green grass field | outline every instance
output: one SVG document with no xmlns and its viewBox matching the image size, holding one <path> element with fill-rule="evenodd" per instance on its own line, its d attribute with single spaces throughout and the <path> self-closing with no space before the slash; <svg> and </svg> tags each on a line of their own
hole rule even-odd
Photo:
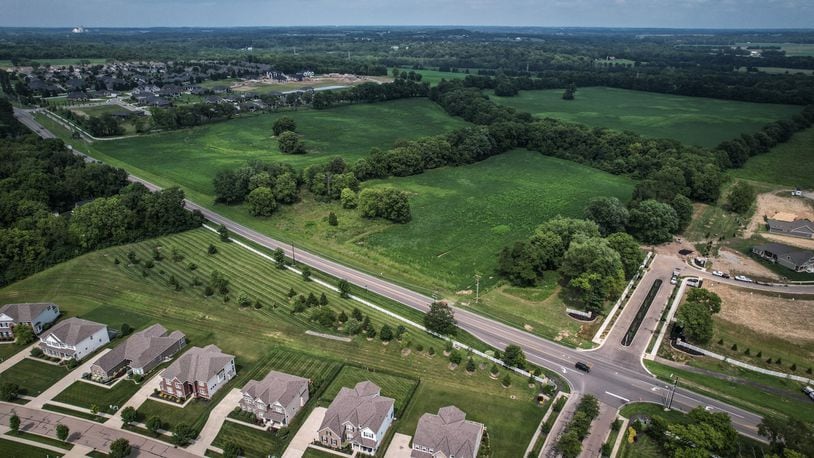
<svg viewBox="0 0 814 458">
<path fill-rule="evenodd" d="M 438 84 L 442 79 L 451 80 L 464 78 L 469 74 L 462 71 L 460 72 L 444 72 L 436 70 L 420 69 L 422 70 L 413 70 L 409 68 L 399 68 L 399 70 L 408 72 L 413 71 L 422 75 L 422 82 L 428 82 L 433 86 Z M 393 68 L 388 68 L 388 74 L 392 75 Z"/>
<path fill-rule="evenodd" d="M 795 74 L 814 75 L 814 70 L 806 69 L 801 69 L 778 67 L 756 67 L 758 71 L 765 73 L 774 74 Z M 737 70 L 743 73 L 747 71 L 747 67 L 741 67 Z"/>
<path fill-rule="evenodd" d="M 401 264 L 420 270 L 434 272 L 433 276 L 455 288 L 462 289 L 473 286 L 472 276 L 478 271 L 491 277 L 497 264 L 497 255 L 501 248 L 528 236 L 536 226 L 556 215 L 580 216 L 587 201 L 593 196 L 615 196 L 626 202 L 632 191 L 632 181 L 567 161 L 524 150 L 516 150 L 473 165 L 432 170 L 416 176 L 368 182 L 365 186 L 392 186 L 410 193 L 413 219 L 409 224 L 394 225 L 356 241 L 390 256 Z M 496 278 L 483 278 L 483 286 L 495 283 Z"/>
<path fill-rule="evenodd" d="M 21 389 L 21 394 L 32 396 L 38 395 L 67 374 L 66 368 L 26 358 L 0 374 L 0 383 L 16 383 Z"/>
<path fill-rule="evenodd" d="M 814 128 L 809 128 L 794 135 L 789 142 L 777 146 L 767 153 L 750 158 L 742 169 L 732 169 L 729 173 L 734 177 L 792 187 L 799 187 L 810 190 L 814 187 Z"/>
<path fill-rule="evenodd" d="M 157 322 L 172 330 L 178 329 L 186 334 L 190 345 L 202 346 L 212 343 L 237 357 L 238 377 L 216 393 L 216 399 L 210 402 L 194 402 L 182 409 L 148 401 L 138 409 L 148 416 L 157 413 L 166 423 L 185 422 L 200 427 L 220 396 L 252 379 L 258 379 L 275 368 L 304 374 L 330 372 L 335 360 L 363 367 L 405 374 L 441 390 L 467 389 L 479 394 L 471 402 L 494 397 L 532 403 L 536 391 L 526 387 L 524 378 L 513 377 L 513 386 L 506 390 L 488 376 L 488 368 L 470 376 L 461 369 L 450 371 L 442 354 L 443 342 L 414 329 L 408 331 L 403 341 L 383 345 L 378 339 L 370 342 L 360 336 L 347 343 L 305 335 L 304 330 L 339 333 L 308 321 L 306 314 L 293 314 L 286 294 L 292 286 L 297 293 L 321 295 L 322 289 L 313 282 L 305 282 L 296 274 L 276 269 L 273 264 L 232 243 L 221 243 L 217 235 L 204 228 L 181 234 L 91 253 L 61 264 L 0 290 L 0 303 L 48 301 L 58 303 L 67 315 L 100 320 L 115 327 L 126 321 L 135 327 Z M 206 280 L 214 269 L 230 280 L 230 301 L 225 303 L 221 297 L 203 298 L 202 286 L 191 286 L 193 276 Z M 377 329 L 386 322 L 394 327 L 398 324 L 389 317 L 328 292 L 329 307 L 349 313 L 356 306 L 369 316 Z M 23 361 L 35 368 L 13 368 L 0 377 L 5 381 L 7 374 L 17 373 L 12 381 L 24 387 L 33 374 L 60 368 L 33 361 Z M 141 266 L 126 266 L 126 255 L 131 250 L 142 260 L 149 259 L 155 245 L 168 254 L 143 277 Z M 235 302 L 239 292 L 246 292 L 252 300 L 259 299 L 263 307 L 240 309 Z M 419 342 L 426 349 L 433 346 L 438 353 L 433 359 L 414 350 Z M 536 424 L 543 412 L 533 411 L 534 415 L 524 413 L 519 420 Z M 174 262 L 168 256 L 173 247 L 185 256 L 184 261 Z M 184 288 L 176 292 L 168 283 L 169 275 L 174 275 Z M 315 362 L 296 356 L 299 352 L 328 362 Z M 210 242 L 218 248 L 217 255 L 207 255 L 206 250 Z M 51 377 L 32 389 L 50 385 L 58 377 Z M 412 354 L 401 353 L 409 345 L 413 347 Z M 199 266 L 193 272 L 188 269 L 189 262 Z M 115 257 L 122 262 L 114 265 Z"/>
<path fill-rule="evenodd" d="M 45 458 L 50 457 L 57 458 L 63 456 L 63 455 L 50 450 L 29 445 L 2 438 L 0 438 L 0 456 L 19 458 Z"/>
<path fill-rule="evenodd" d="M 790 57 L 795 56 L 814 56 L 814 44 L 806 43 L 737 43 L 737 46 L 778 46 L 787 53 L 785 54 Z"/>
<path fill-rule="evenodd" d="M 113 413 L 115 411 L 108 406 L 121 406 L 141 387 L 129 380 L 122 380 L 110 389 L 104 388 L 80 381 L 75 382 L 55 397 L 54 401 L 66 403 L 89 409 L 95 404 L 101 412 Z"/>
<path fill-rule="evenodd" d="M 578 88 L 575 101 L 562 100 L 562 90 L 521 91 L 516 97 L 491 97 L 494 101 L 540 117 L 549 117 L 586 124 L 590 126 L 632 131 L 648 137 L 661 137 L 677 139 L 683 143 L 711 147 L 744 133 L 755 132 L 770 122 L 791 117 L 802 109 L 797 106 L 752 103 L 682 96 L 600 87 Z"/>
</svg>

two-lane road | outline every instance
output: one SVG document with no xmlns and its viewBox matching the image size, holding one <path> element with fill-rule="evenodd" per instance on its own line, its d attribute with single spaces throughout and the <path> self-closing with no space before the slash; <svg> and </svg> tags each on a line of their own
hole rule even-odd
<svg viewBox="0 0 814 458">
<path fill-rule="evenodd" d="M 509 344 L 519 345 L 525 352 L 529 361 L 557 372 L 578 392 L 594 394 L 603 402 L 615 407 L 633 401 L 663 402 L 666 395 L 665 383 L 656 380 L 641 366 L 641 342 L 637 345 L 632 359 L 627 355 L 621 358 L 612 357 L 617 350 L 616 343 L 609 340 L 617 335 L 615 330 L 601 351 L 581 351 L 569 348 L 467 310 L 455 308 L 456 318 L 460 327 L 491 346 L 502 348 Z M 334 277 L 344 279 L 357 286 L 421 311 L 427 311 L 432 298 L 377 277 L 343 265 L 298 248 L 296 252 L 297 261 Z M 742 433 L 756 438 L 760 416 L 698 394 L 678 389 L 673 405 L 682 410 L 689 410 L 697 406 L 729 413 L 735 426 Z M 283 249 L 289 257 L 293 254 L 290 246 L 222 216 L 191 201 L 186 201 L 187 208 L 201 211 L 208 220 L 228 227 L 231 232 L 268 249 Z M 669 289 L 670 275 L 675 259 L 667 257 L 657 257 L 649 273 L 638 287 L 649 289 L 653 279 L 660 278 L 664 283 L 663 289 Z M 50 138 L 54 136 L 35 121 L 27 111 L 14 109 L 18 119 L 39 135 Z M 626 322 L 630 320 L 629 313 L 635 313 L 640 304 L 634 301 L 642 294 L 637 291 L 619 319 Z M 574 365 L 578 360 L 592 364 L 593 368 L 589 375 L 575 370 Z M 132 175 L 129 180 L 141 183 L 153 191 L 160 187 Z M 651 329 L 642 329 L 635 339 L 640 342 L 650 338 Z M 659 316 L 665 303 L 653 303 L 651 314 Z"/>
</svg>

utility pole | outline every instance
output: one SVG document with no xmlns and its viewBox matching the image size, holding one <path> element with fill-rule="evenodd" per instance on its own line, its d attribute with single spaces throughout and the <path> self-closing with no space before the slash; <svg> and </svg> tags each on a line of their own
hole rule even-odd
<svg viewBox="0 0 814 458">
<path fill-rule="evenodd" d="M 674 382 L 671 388 L 668 400 L 668 404 L 665 410 L 670 410 L 673 402 L 674 396 L 678 381 L 678 377 L 675 377 Z"/>
<path fill-rule="evenodd" d="M 296 262 L 295 255 L 295 251 L 293 243 L 291 243 L 292 260 L 292 264 L 293 266 Z"/>
<path fill-rule="evenodd" d="M 477 271 L 474 276 L 474 277 L 476 281 L 476 303 L 479 303 L 479 284 L 481 277 L 481 273 L 480 275 Z"/>
</svg>

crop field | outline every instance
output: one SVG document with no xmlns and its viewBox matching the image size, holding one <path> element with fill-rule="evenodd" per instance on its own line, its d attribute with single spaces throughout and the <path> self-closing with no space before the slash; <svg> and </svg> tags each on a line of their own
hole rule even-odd
<svg viewBox="0 0 814 458">
<path fill-rule="evenodd" d="M 779 47 L 786 52 L 786 56 L 792 57 L 795 56 L 814 56 L 814 44 L 806 43 L 738 43 L 737 46 L 770 46 Z"/>
<path fill-rule="evenodd" d="M 794 135 L 789 142 L 776 146 L 767 153 L 750 158 L 742 169 L 732 169 L 729 173 L 738 178 L 794 187 L 810 190 L 814 189 L 814 128 L 809 128 Z"/>
<path fill-rule="evenodd" d="M 273 264 L 232 243 L 221 242 L 216 234 L 203 229 L 91 253 L 58 265 L 0 290 L 0 303 L 49 301 L 59 304 L 66 315 L 100 320 L 116 328 L 126 321 L 135 327 L 157 322 L 172 330 L 178 329 L 186 334 L 190 345 L 201 346 L 214 344 L 237 357 L 238 377 L 215 395 L 225 395 L 232 387 L 241 387 L 247 380 L 261 378 L 272 369 L 304 373 L 330 373 L 336 360 L 364 367 L 402 373 L 443 389 L 466 388 L 477 392 L 483 397 L 515 398 L 520 402 L 532 402 L 535 391 L 526 387 L 524 378 L 513 377 L 513 386 L 506 390 L 488 376 L 488 369 L 466 376 L 462 368 L 451 372 L 441 352 L 444 342 L 411 328 L 403 341 L 384 345 L 377 339 L 370 342 L 360 336 L 347 343 L 306 335 L 304 331 L 310 329 L 325 333 L 339 333 L 309 321 L 306 313 L 294 314 L 287 293 L 291 287 L 299 294 L 314 293 L 318 297 L 323 291 L 316 283 L 303 281 L 299 275 L 276 269 Z M 209 403 L 192 403 L 183 409 L 148 401 L 138 409 L 146 415 L 157 414 L 167 423 L 182 421 L 201 426 L 218 399 Z M 326 291 L 331 309 L 348 313 L 357 306 L 369 317 L 377 330 L 383 323 L 398 326 L 392 318 Z M 201 286 L 191 285 L 195 276 L 205 283 L 215 269 L 228 279 L 231 299 L 227 302 L 220 296 L 204 298 Z M 263 308 L 239 307 L 235 298 L 243 291 L 254 301 L 259 300 Z M 165 256 L 149 270 L 144 265 L 157 245 Z M 33 369 L 23 368 L 13 381 L 17 383 L 31 377 Z M 65 370 L 51 365 L 25 360 L 36 368 Z M 127 255 L 131 250 L 139 260 L 139 265 L 128 265 Z M 168 283 L 171 274 L 183 287 L 177 292 Z M 174 247 L 185 259 L 173 262 L 170 254 Z M 523 417 L 528 422 L 539 422 L 540 413 Z M 215 255 L 206 254 L 209 243 L 215 245 L 218 251 Z M 428 357 L 426 351 L 430 347 L 437 349 L 436 357 Z M 58 376 L 37 385 L 49 386 Z M 424 352 L 418 352 L 414 346 L 423 344 Z M 375 301 L 390 309 L 387 301 Z"/>
<path fill-rule="evenodd" d="M 614 196 L 625 202 L 630 198 L 633 185 L 632 181 L 571 162 L 524 150 L 516 150 L 472 165 L 437 169 L 416 176 L 369 182 L 366 186 L 392 186 L 411 193 L 412 222 L 402 225 L 393 225 L 366 238 L 364 244 L 404 264 L 425 272 L 432 272 L 434 277 L 457 289 L 466 289 L 472 286 L 472 277 L 477 270 L 486 276 L 492 276 L 500 249 L 530 235 L 534 227 L 556 215 L 581 216 L 584 205 L 593 196 Z M 494 284 L 495 279 L 484 278 L 482 285 Z"/>
<path fill-rule="evenodd" d="M 341 156 L 350 163 L 368 154 L 372 147 L 389 149 L 396 140 L 439 134 L 465 125 L 464 121 L 448 116 L 440 107 L 426 99 L 407 99 L 382 103 L 351 105 L 325 110 L 306 110 L 249 116 L 198 127 L 113 141 L 98 142 L 91 148 L 101 154 L 100 159 L 113 158 L 127 165 L 135 171 L 139 169 L 208 196 L 213 196 L 212 180 L 217 170 L 237 167 L 252 159 L 290 163 L 297 168 L 316 163 L 325 163 L 330 157 Z M 279 152 L 272 130 L 273 121 L 283 116 L 293 117 L 309 152 L 302 155 L 285 155 Z"/>
<path fill-rule="evenodd" d="M 406 405 L 409 401 L 418 384 L 418 380 L 365 369 L 353 366 L 344 366 L 337 376 L 327 388 L 319 400 L 320 404 L 328 405 L 336 396 L 343 387 L 352 388 L 358 383 L 364 381 L 370 381 L 381 387 L 381 395 L 395 399 L 395 412 L 398 417 Z"/>
<path fill-rule="evenodd" d="M 575 100 L 567 101 L 562 99 L 563 90 L 521 91 L 516 97 L 502 97 L 492 96 L 493 100 L 539 117 L 549 117 L 586 124 L 590 126 L 632 131 L 648 137 L 675 139 L 687 144 L 711 147 L 745 133 L 755 132 L 770 122 L 791 117 L 800 111 L 800 107 L 789 105 L 763 104 L 681 96 L 603 87 L 578 88 Z"/>
<path fill-rule="evenodd" d="M 462 71 L 460 72 L 444 72 L 436 70 L 430 70 L 426 69 L 414 70 L 410 68 L 399 68 L 399 70 L 408 72 L 413 71 L 422 75 L 422 82 L 428 82 L 433 86 L 439 83 L 442 79 L 451 80 L 464 78 L 469 74 Z M 392 74 L 392 68 L 388 69 L 388 74 Z"/>
</svg>

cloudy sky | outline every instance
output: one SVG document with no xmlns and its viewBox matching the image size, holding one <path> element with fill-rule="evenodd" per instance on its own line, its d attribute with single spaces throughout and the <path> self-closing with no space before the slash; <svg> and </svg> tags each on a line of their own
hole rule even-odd
<svg viewBox="0 0 814 458">
<path fill-rule="evenodd" d="M 814 0 L 285 0 L 0 0 L 0 26 L 31 26 L 54 27 L 81 25 L 90 27 L 207 26 L 352 25 L 477 25 L 654 27 L 747 28 L 814 28 Z"/>
</svg>

